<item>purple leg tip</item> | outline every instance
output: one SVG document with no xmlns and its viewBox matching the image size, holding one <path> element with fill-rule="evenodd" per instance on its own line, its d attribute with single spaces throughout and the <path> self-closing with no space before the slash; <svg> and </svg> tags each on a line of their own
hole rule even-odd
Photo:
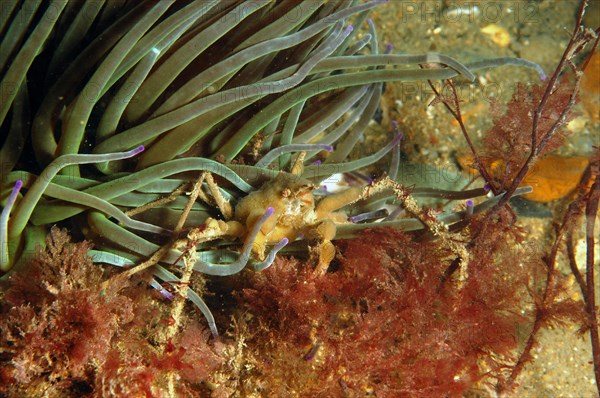
<svg viewBox="0 0 600 398">
<path fill-rule="evenodd" d="M 266 210 L 265 215 L 266 216 L 271 216 L 274 212 L 274 208 L 272 207 L 270 207 Z"/>
</svg>

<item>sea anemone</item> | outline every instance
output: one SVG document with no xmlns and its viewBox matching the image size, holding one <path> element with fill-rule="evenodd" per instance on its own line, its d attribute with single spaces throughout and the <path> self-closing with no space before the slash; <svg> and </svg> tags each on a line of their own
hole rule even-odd
<svg viewBox="0 0 600 398">
<path fill-rule="evenodd" d="M 288 172 L 297 161 L 294 153 L 303 152 L 303 177 L 317 185 L 332 174 L 353 172 L 373 164 L 390 152 L 394 153 L 388 181 L 395 179 L 399 162 L 399 135 L 381 150 L 355 160 L 348 159 L 378 107 L 384 81 L 431 81 L 458 77 L 472 81 L 477 70 L 511 64 L 531 67 L 543 76 L 540 66 L 517 58 L 481 60 L 463 64 L 448 56 L 434 53 L 419 55 L 391 54 L 391 45 L 381 54 L 374 26 L 367 18 L 369 11 L 384 1 L 353 2 L 219 1 L 66 2 L 54 0 L 28 13 L 24 2 L 12 2 L 2 10 L 0 126 L 7 135 L 2 148 L 2 198 L 9 198 L 2 213 L 2 271 L 6 272 L 29 258 L 32 246 L 44 244 L 39 230 L 60 222 L 95 243 L 96 250 L 92 252 L 96 261 L 125 266 L 142 262 L 174 238 L 173 231 L 187 202 L 185 192 L 203 171 L 217 176 L 218 190 L 211 192 L 205 182 L 205 203 L 194 203 L 186 217 L 185 228 L 204 224 L 211 217 L 224 217 L 214 205 L 222 195 L 223 201 L 235 203 L 280 173 Z M 389 226 L 409 231 L 438 226 L 454 224 L 493 205 L 500 196 L 463 211 L 428 218 L 426 213 L 408 209 L 415 218 L 393 219 L 380 210 L 386 205 L 409 207 L 398 195 L 402 181 L 394 181 L 387 190 L 356 204 L 352 223 L 339 226 L 336 239 L 354 237 L 357 231 L 374 226 Z M 249 250 L 257 233 L 252 232 L 240 250 L 240 241 L 227 237 L 197 245 L 195 270 L 220 275 L 239 272 L 249 260 L 258 270 L 268 267 L 279 250 L 298 252 L 294 245 L 282 249 L 288 239 L 279 241 L 263 262 L 249 257 Z M 173 282 L 179 280 L 165 267 L 182 264 L 183 251 L 168 248 L 153 269 L 156 279 Z M 484 195 L 483 189 L 455 192 L 416 188 L 402 193 L 458 200 Z M 206 316 L 215 335 L 217 330 L 207 307 L 192 290 L 188 294 Z M 36 158 L 30 162 L 27 141 Z M 358 35 L 366 20 L 368 31 Z M 19 196 L 20 180 L 26 193 Z"/>
</svg>

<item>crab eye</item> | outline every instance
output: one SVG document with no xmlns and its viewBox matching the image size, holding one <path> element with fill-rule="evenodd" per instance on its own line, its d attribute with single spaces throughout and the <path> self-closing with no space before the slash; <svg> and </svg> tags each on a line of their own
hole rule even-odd
<svg viewBox="0 0 600 398">
<path fill-rule="evenodd" d="M 286 188 L 282 190 L 281 194 L 283 198 L 286 198 L 290 196 L 291 194 L 291 190 L 288 188 Z"/>
</svg>

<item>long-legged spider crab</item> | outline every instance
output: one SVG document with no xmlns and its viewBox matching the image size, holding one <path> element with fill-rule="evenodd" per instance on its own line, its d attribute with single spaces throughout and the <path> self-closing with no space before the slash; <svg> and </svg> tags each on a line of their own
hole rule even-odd
<svg viewBox="0 0 600 398">
<path fill-rule="evenodd" d="M 240 199 L 235 208 L 232 220 L 218 221 L 210 217 L 203 226 L 194 230 L 188 235 L 189 239 L 206 241 L 208 235 L 215 239 L 225 235 L 233 236 L 246 240 L 247 231 L 251 230 L 270 208 L 272 213 L 261 226 L 252 246 L 252 252 L 260 261 L 264 261 L 266 247 L 282 241 L 293 241 L 300 237 L 319 240 L 317 250 L 318 256 L 317 272 L 325 272 L 335 255 L 335 248 L 331 241 L 336 237 L 336 224 L 347 223 L 348 215 L 338 210 L 364 197 L 363 188 L 353 187 L 339 193 L 329 195 L 316 202 L 313 192 L 316 187 L 310 180 L 302 177 L 304 156 L 305 152 L 301 152 L 290 173 L 280 172 L 273 179 L 266 182 L 259 189 Z M 226 217 L 229 212 L 221 199 L 216 198 L 217 203 Z M 207 182 L 212 193 L 218 192 L 218 188 L 211 178 Z"/>
<path fill-rule="evenodd" d="M 288 173 L 281 172 L 258 189 L 243 177 L 233 160 L 245 156 L 247 145 L 260 136 L 264 138 L 259 151 L 281 153 L 282 147 L 328 145 L 335 149 L 327 163 L 339 173 L 357 171 L 374 164 L 394 147 L 399 162 L 398 144 L 351 161 L 348 157 L 377 111 L 384 82 L 442 81 L 456 77 L 474 81 L 476 71 L 505 65 L 528 66 L 544 76 L 540 66 L 525 60 L 505 57 L 462 64 L 445 54 L 393 54 L 391 44 L 380 54 L 375 24 L 367 18 L 368 32 L 345 25 L 352 20 L 359 27 L 369 10 L 386 1 L 375 0 L 362 2 L 327 2 L 315 7 L 293 6 L 303 16 L 291 24 L 283 15 L 288 2 L 238 1 L 219 8 L 220 2 L 140 2 L 139 18 L 117 19 L 103 17 L 87 26 L 91 29 L 70 53 L 50 49 L 71 47 L 67 26 L 74 26 L 85 7 L 60 16 L 60 31 L 54 31 L 57 18 L 36 17 L 46 34 L 34 34 L 21 44 L 9 43 L 15 58 L 3 76 L 3 82 L 16 82 L 16 86 L 0 104 L 0 124 L 9 134 L 2 147 L 1 199 L 3 206 L 0 216 L 0 273 L 11 273 L 27 262 L 37 245 L 43 245 L 48 227 L 62 221 L 96 244 L 91 254 L 96 262 L 128 267 L 135 264 L 151 267 L 155 278 L 176 285 L 181 279 L 164 267 L 184 265 L 186 254 L 194 253 L 193 271 L 224 277 L 241 271 L 251 259 L 256 270 L 271 264 L 279 248 L 300 237 L 317 240 L 318 272 L 324 272 L 336 253 L 331 240 L 353 236 L 353 231 L 371 226 L 351 224 L 341 208 L 388 188 L 396 194 L 389 198 L 393 207 L 399 202 L 414 219 L 397 219 L 391 216 L 376 225 L 411 230 L 427 228 L 443 239 L 445 226 L 466 218 L 472 209 L 433 217 L 421 213 L 390 172 L 390 178 L 316 199 L 315 185 L 329 175 L 322 173 L 305 180 L 300 159 Z M 185 191 L 199 171 L 210 194 L 188 208 L 187 227 L 196 226 L 173 245 L 181 230 L 170 230 L 182 214 Z M 201 298 L 190 289 L 187 295 L 204 313 L 213 334 L 217 334 L 214 319 Z M 428 193 L 449 200 L 484 195 L 480 192 Z M 47 61 L 50 65 L 44 84 L 23 84 L 44 68 Z M 264 158 L 249 168 L 266 175 L 272 163 Z M 21 153 L 28 136 L 37 161 L 31 162 L 29 153 Z M 217 174 L 232 190 L 220 189 L 211 177 Z M 242 248 L 231 245 L 223 237 L 243 238 Z M 137 2 L 125 2 L 120 12 L 127 16 Z M 217 220 L 210 204 L 217 202 L 223 220 Z M 20 12 L 7 19 L 14 26 L 20 26 Z M 381 208 L 378 198 L 364 208 Z M 282 15 L 272 20 L 258 15 Z M 54 15 L 52 4 L 43 12 Z M 137 161 L 123 161 L 142 153 Z M 61 73 L 61 61 L 70 66 Z M 96 162 L 96 168 L 78 166 Z M 492 205 L 493 199 L 474 207 Z M 238 200 L 235 209 L 227 202 Z M 289 156 L 279 164 L 288 165 Z M 39 177 L 33 172 L 44 169 Z"/>
</svg>

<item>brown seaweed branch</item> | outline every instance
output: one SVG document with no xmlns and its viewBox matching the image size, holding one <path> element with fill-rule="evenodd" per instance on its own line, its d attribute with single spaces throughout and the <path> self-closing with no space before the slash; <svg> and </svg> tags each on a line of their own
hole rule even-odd
<svg viewBox="0 0 600 398">
<path fill-rule="evenodd" d="M 600 196 L 600 151 L 597 151 L 597 156 L 596 161 L 591 168 L 594 170 L 595 180 L 590 190 L 590 194 L 586 204 L 585 214 L 586 220 L 586 290 L 584 295 L 587 313 L 590 318 L 590 334 L 596 383 L 600 395 L 600 343 L 598 325 L 598 319 L 596 307 L 595 287 L 594 278 L 594 231 L 595 223 L 598 212 L 598 207 Z"/>
<path fill-rule="evenodd" d="M 430 86 L 436 96 L 432 104 L 441 102 L 457 122 L 473 156 L 476 168 L 494 194 L 505 192 L 503 198 L 488 212 L 488 216 L 495 214 L 506 205 L 539 157 L 560 145 L 562 141 L 560 129 L 566 123 L 577 100 L 580 82 L 584 72 L 598 44 L 600 28 L 595 30 L 585 29 L 581 24 L 586 4 L 584 0 L 579 10 L 574 30 L 558 65 L 542 91 L 532 91 L 533 98 L 539 99 L 531 117 L 526 113 L 513 113 L 511 119 L 520 119 L 523 125 L 531 124 L 530 137 L 513 131 L 511 136 L 528 149 L 527 157 L 514 174 L 507 165 L 502 181 L 495 180 L 496 175 L 491 175 L 484 160 L 473 143 L 463 121 L 460 106 L 460 102 L 453 80 L 445 80 L 445 87 L 449 89 L 449 95 L 445 95 L 429 81 Z M 594 286 L 594 228 L 600 194 L 600 181 L 598 177 L 598 162 L 597 158 L 587 170 L 579 184 L 577 196 L 568 207 L 557 229 L 555 239 L 544 261 L 546 265 L 546 280 L 542 291 L 536 302 L 533 325 L 523 349 L 506 379 L 498 381 L 496 388 L 498 392 L 512 391 L 516 380 L 526 364 L 531 358 L 531 350 L 536 343 L 539 330 L 554 319 L 560 311 L 557 298 L 562 289 L 560 282 L 556 280 L 555 262 L 563 240 L 566 236 L 568 258 L 571 269 L 583 293 L 587 323 L 590 332 L 596 381 L 600 384 L 600 340 L 598 336 L 598 324 Z M 573 231 L 584 212 L 586 219 L 586 270 L 585 279 L 578 270 L 573 249 Z M 504 144 L 501 134 L 507 130 L 501 124 L 506 121 L 500 117 L 486 142 L 487 147 Z M 515 96 L 507 111 L 507 115 L 518 106 L 523 106 L 524 98 Z M 589 43 L 593 43 L 591 50 L 577 65 L 574 61 Z M 569 68 L 573 75 L 572 82 L 568 82 L 563 72 Z M 499 147 L 492 150 L 495 155 L 502 155 L 506 148 Z M 457 269 L 456 264 L 446 271 L 447 277 Z"/>
<path fill-rule="evenodd" d="M 581 24 L 587 3 L 583 1 L 578 11 L 576 23 L 570 40 L 559 62 L 547 84 L 544 93 L 533 114 L 530 150 L 529 156 L 509 186 L 504 197 L 494 207 L 494 212 L 503 207 L 510 199 L 527 174 L 549 143 L 559 138 L 556 134 L 566 122 L 568 116 L 576 102 L 581 80 L 586 67 L 598 44 L 599 37 L 598 33 L 600 28 L 595 31 L 586 28 Z M 562 109 L 552 125 L 542 134 L 539 132 L 543 114 L 552 111 L 551 107 L 547 106 L 552 95 L 557 91 L 559 80 L 563 71 L 567 66 L 573 71 L 575 80 L 573 84 L 568 102 Z M 573 60 L 590 42 L 593 42 L 592 49 L 581 64 L 578 70 Z"/>
<path fill-rule="evenodd" d="M 473 156 L 476 167 L 482 177 L 488 184 L 495 196 L 500 192 L 491 184 L 492 178 L 480 156 L 467 130 L 463 120 L 460 106 L 460 102 L 457 91 L 452 79 L 448 79 L 444 81 L 444 86 L 450 88 L 451 95 L 444 95 L 436 89 L 434 83 L 430 80 L 427 81 L 435 96 L 434 100 L 429 104 L 431 106 L 439 102 L 441 102 L 454 118 L 457 122 Z"/>
<path fill-rule="evenodd" d="M 509 391 L 513 388 L 517 378 L 531 357 L 531 351 L 537 340 L 537 333 L 549 320 L 552 307 L 560 290 L 558 286 L 554 283 L 556 258 L 563 238 L 566 237 L 568 254 L 571 269 L 582 290 L 587 313 L 589 318 L 589 325 L 592 338 L 592 347 L 595 357 L 598 350 L 597 337 L 598 330 L 597 319 L 594 324 L 594 304 L 595 298 L 593 288 L 589 290 L 588 286 L 593 286 L 593 246 L 591 252 L 591 277 L 588 269 L 585 282 L 578 270 L 575 260 L 572 242 L 572 233 L 580 218 L 586 205 L 592 198 L 592 190 L 590 184 L 592 177 L 589 166 L 579 185 L 577 196 L 569 205 L 557 230 L 555 239 L 548 255 L 545 260 L 547 269 L 546 279 L 542 297 L 536 305 L 533 325 L 523 349 L 510 374 L 506 380 L 499 382 L 496 388 L 499 392 L 504 391 Z M 588 245 L 590 238 L 593 244 L 593 235 L 588 233 Z M 586 207 L 587 225 L 589 223 L 588 211 Z M 594 176 L 598 184 L 598 172 Z M 594 217 L 597 212 L 597 199 Z M 587 256 L 589 257 L 590 251 L 588 246 Z M 597 359 L 594 358 L 596 370 Z"/>
</svg>

